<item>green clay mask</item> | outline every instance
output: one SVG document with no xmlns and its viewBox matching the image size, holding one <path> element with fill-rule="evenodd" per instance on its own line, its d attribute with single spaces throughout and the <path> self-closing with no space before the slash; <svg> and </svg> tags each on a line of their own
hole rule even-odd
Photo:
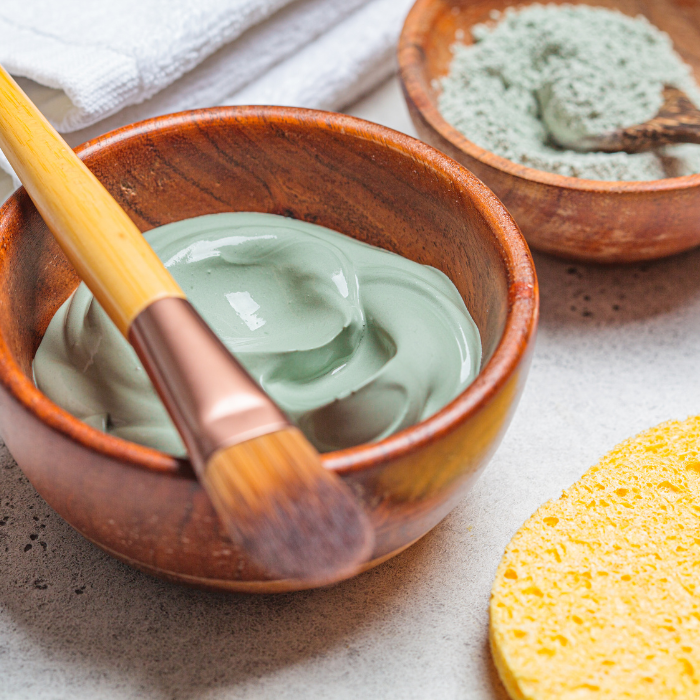
<svg viewBox="0 0 700 700">
<path fill-rule="evenodd" d="M 206 321 L 262 387 L 320 451 L 331 451 L 381 439 L 432 415 L 463 391 L 480 370 L 481 346 L 478 331 L 454 285 L 443 273 L 322 227 L 274 215 L 255 213 L 226 213 L 195 218 L 157 228 L 144 235 Z M 82 283 L 52 319 L 33 362 L 37 387 L 60 406 L 92 426 L 115 435 L 177 455 L 184 455 L 183 445 L 135 353 Z"/>
</svg>

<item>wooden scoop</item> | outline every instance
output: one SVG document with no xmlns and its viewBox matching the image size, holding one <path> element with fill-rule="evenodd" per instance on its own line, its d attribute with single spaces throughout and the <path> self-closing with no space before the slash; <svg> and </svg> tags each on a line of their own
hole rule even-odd
<svg viewBox="0 0 700 700">
<path fill-rule="evenodd" d="M 593 151 L 637 153 L 652 150 L 665 145 L 675 143 L 700 143 L 700 111 L 690 100 L 684 92 L 674 87 L 666 86 L 663 91 L 664 102 L 657 115 L 649 121 L 596 137 L 591 137 L 576 145 L 577 150 Z"/>
<path fill-rule="evenodd" d="M 360 504 L 342 480 L 323 468 L 317 452 L 241 367 L 186 300 L 183 293 L 126 213 L 66 144 L 7 73 L 0 66 L 0 146 L 69 260 L 125 337 L 132 343 L 186 444 L 194 469 L 233 540 L 271 578 L 298 580 L 313 586 L 332 582 L 355 574 L 372 553 L 374 534 Z"/>
</svg>

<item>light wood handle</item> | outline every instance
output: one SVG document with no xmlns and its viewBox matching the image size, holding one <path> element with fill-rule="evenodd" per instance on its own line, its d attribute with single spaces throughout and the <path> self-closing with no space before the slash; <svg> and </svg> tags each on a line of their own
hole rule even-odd
<svg viewBox="0 0 700 700">
<path fill-rule="evenodd" d="M 182 291 L 125 212 L 58 134 L 5 70 L 0 66 L 0 146 L 45 221 L 73 266 L 122 333 L 127 337 L 130 324 L 139 313 L 157 299 L 168 297 L 186 297 Z"/>
</svg>

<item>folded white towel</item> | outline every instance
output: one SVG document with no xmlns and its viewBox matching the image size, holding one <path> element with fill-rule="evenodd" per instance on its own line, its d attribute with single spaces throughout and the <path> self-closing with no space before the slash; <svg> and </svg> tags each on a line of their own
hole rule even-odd
<svg viewBox="0 0 700 700">
<path fill-rule="evenodd" d="M 267 18 L 292 0 L 125 0 L 23 0 L 19 2 L 3 2 L 0 6 L 0 61 L 11 74 L 29 78 L 56 91 L 44 91 L 41 108 L 60 131 L 72 131 L 100 120 L 124 107 L 147 99 L 193 68 L 221 47 L 239 37 L 244 31 Z"/>
<path fill-rule="evenodd" d="M 0 7 L 0 32 L 11 23 L 20 27 L 29 44 L 23 45 L 16 39 L 0 47 L 0 63 L 25 78 L 18 81 L 47 116 L 74 146 L 99 134 L 131 122 L 169 112 L 221 104 L 277 104 L 328 109 L 342 109 L 391 74 L 395 68 L 395 45 L 404 19 L 413 0 L 202 0 L 196 10 L 191 0 L 113 0 L 108 4 L 90 0 L 65 0 L 59 5 L 78 5 L 85 13 L 76 22 L 62 21 L 55 28 L 45 17 L 58 14 L 51 0 L 27 0 L 33 12 L 21 12 L 13 7 L 12 18 L 6 7 Z M 0 176 L 0 203 L 16 186 L 16 180 Z M 119 54 L 123 72 L 115 71 L 114 53 Z M 164 27 L 156 27 L 158 10 L 162 10 Z M 0 169 L 12 172 L 0 153 Z M 122 14 L 131 8 L 133 17 L 126 23 Z M 222 36 L 237 38 L 222 47 Z M 145 48 L 138 44 L 150 35 L 151 43 Z M 230 15 L 222 28 L 224 5 Z M 43 8 L 47 16 L 31 23 Z M 95 24 L 90 32 L 86 16 Z M 136 5 L 145 7 L 143 12 L 134 11 Z M 251 27 L 253 22 L 266 16 L 265 20 Z M 113 19 L 116 27 L 104 28 Z"/>
<path fill-rule="evenodd" d="M 223 104 L 249 104 L 286 105 L 331 110 L 337 110 L 347 106 L 392 74 L 396 67 L 396 45 L 406 14 L 415 0 L 374 0 L 289 59 L 280 64 L 226 100 Z"/>
<path fill-rule="evenodd" d="M 66 136 L 73 147 L 97 135 L 130 123 L 162 114 L 217 105 L 278 64 L 284 62 L 356 10 L 366 4 L 369 0 L 297 0 L 262 23 L 250 29 L 237 40 L 222 48 L 185 75 L 147 101 L 127 107 L 116 114 L 96 124 Z M 37 104 L 43 109 L 41 98 Z"/>
</svg>

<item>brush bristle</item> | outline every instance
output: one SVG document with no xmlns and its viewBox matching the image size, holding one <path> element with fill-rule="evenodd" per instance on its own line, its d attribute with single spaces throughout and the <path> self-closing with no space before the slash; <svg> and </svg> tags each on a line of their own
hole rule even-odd
<svg viewBox="0 0 700 700">
<path fill-rule="evenodd" d="M 374 538 L 369 522 L 356 498 L 341 480 L 323 468 L 318 454 L 298 429 L 292 427 L 217 451 L 209 461 L 204 476 L 204 483 L 215 507 L 232 537 L 268 575 L 279 578 L 303 580 L 316 583 L 339 580 L 355 573 L 371 554 Z"/>
</svg>

